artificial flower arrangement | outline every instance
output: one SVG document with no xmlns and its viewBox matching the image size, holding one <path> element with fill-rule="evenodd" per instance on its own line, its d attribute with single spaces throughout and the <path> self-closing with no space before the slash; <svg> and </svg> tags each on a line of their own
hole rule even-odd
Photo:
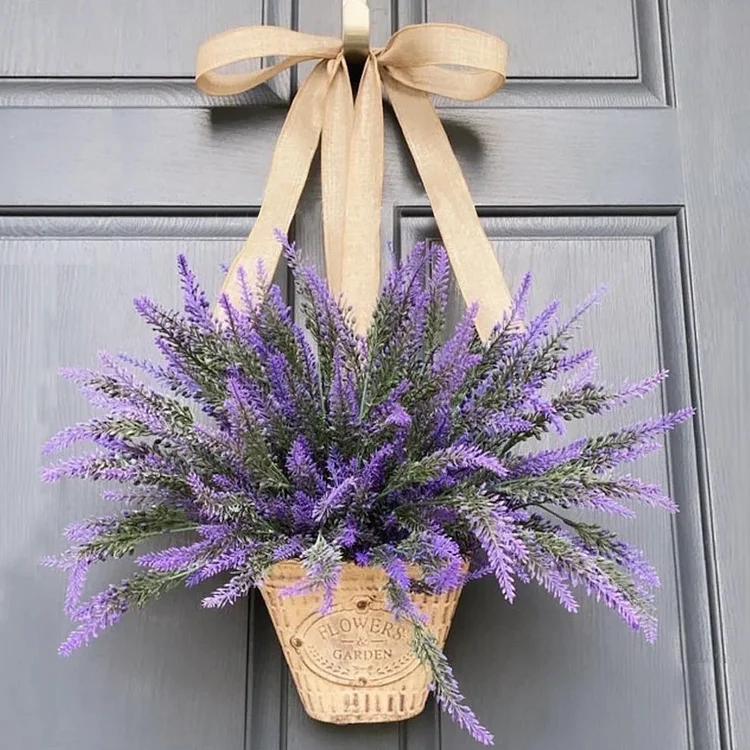
<svg viewBox="0 0 750 750">
<path fill-rule="evenodd" d="M 62 431 L 47 444 L 47 453 L 87 440 L 96 450 L 45 468 L 42 477 L 49 482 L 70 478 L 121 483 L 122 489 L 105 488 L 101 495 L 115 506 L 111 514 L 86 520 L 67 529 L 70 549 L 47 563 L 68 571 L 66 610 L 77 626 L 59 649 L 66 656 L 116 622 L 130 609 L 140 608 L 174 588 L 224 576 L 202 603 L 208 608 L 229 606 L 259 587 L 273 613 L 287 601 L 306 611 L 300 627 L 319 640 L 308 655 L 294 661 L 306 635 L 289 637 L 277 616 L 273 619 L 308 712 L 318 717 L 307 694 L 316 671 L 328 680 L 319 702 L 342 691 L 344 703 L 329 721 L 402 719 L 422 710 L 429 683 L 439 705 L 477 740 L 490 745 L 492 737 L 465 703 L 442 649 L 457 595 L 466 581 L 492 575 L 506 600 L 513 601 L 518 583 L 538 582 L 570 612 L 577 611 L 576 589 L 601 600 L 650 641 L 657 635 L 652 595 L 659 579 L 642 554 L 601 525 L 579 520 L 578 509 L 632 516 L 631 502 L 677 510 L 660 488 L 612 470 L 660 447 L 660 435 L 689 417 L 688 409 L 605 434 L 578 439 L 559 449 L 539 449 L 539 438 L 549 432 L 564 433 L 568 422 L 615 409 L 659 386 L 665 372 L 615 391 L 591 381 L 593 352 L 569 350 L 576 323 L 592 299 L 561 323 L 556 302 L 527 320 L 528 277 L 515 295 L 512 308 L 485 343 L 474 332 L 474 308 L 446 335 L 450 268 L 443 249 L 420 243 L 387 277 L 366 337 L 355 334 L 349 310 L 312 270 L 303 266 L 293 245 L 286 247 L 305 326 L 295 323 L 278 287 L 262 282 L 252 290 L 242 276 L 243 304 L 220 300 L 221 316 L 212 316 L 209 301 L 183 257 L 179 261 L 185 311 L 169 311 L 147 299 L 136 299 L 136 309 L 154 331 L 163 363 L 102 355 L 102 371 L 65 371 L 103 414 Z M 93 564 L 133 555 L 136 572 L 81 603 L 86 573 Z M 379 647 L 346 650 L 344 634 L 368 624 Z M 368 718 L 357 696 L 380 685 L 384 704 Z M 401 682 L 419 675 L 416 703 L 405 707 Z M 368 668 L 356 679 L 335 661 L 349 658 Z M 350 607 L 356 616 L 323 622 L 326 614 Z M 354 590 L 359 572 L 367 579 L 362 591 Z M 142 548 L 156 539 L 164 544 L 159 551 Z M 355 618 L 371 607 L 378 619 Z M 385 663 L 373 670 L 363 663 L 379 659 Z M 324 653 L 327 637 L 337 648 Z M 436 601 L 443 614 L 429 614 Z M 392 702 L 401 689 L 401 706 Z"/>
</svg>

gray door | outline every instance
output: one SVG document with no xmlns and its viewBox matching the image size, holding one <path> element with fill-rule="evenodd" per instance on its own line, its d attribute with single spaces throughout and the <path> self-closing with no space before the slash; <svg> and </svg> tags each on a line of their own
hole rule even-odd
<svg viewBox="0 0 750 750">
<path fill-rule="evenodd" d="M 667 452 L 638 465 L 642 476 L 668 484 L 682 509 L 674 520 L 647 511 L 621 531 L 646 549 L 662 573 L 660 641 L 650 648 L 601 607 L 587 604 L 577 616 L 567 615 L 541 591 L 523 589 L 515 606 L 505 606 L 493 584 L 473 583 L 463 597 L 447 649 L 469 699 L 507 750 L 742 750 L 750 745 L 750 599 L 744 573 L 748 564 L 748 374 L 740 359 L 749 350 L 745 213 L 750 195 L 750 100 L 745 75 L 750 65 L 750 4 L 737 0 L 371 0 L 376 44 L 404 23 L 451 20 L 486 29 L 509 41 L 511 81 L 505 91 L 476 107 L 441 101 L 441 114 L 491 238 L 513 284 L 527 267 L 535 273 L 537 301 L 558 295 L 569 306 L 603 282 L 611 292 L 580 333 L 600 350 L 602 376 L 610 382 L 668 367 L 673 375 L 661 396 L 631 408 L 632 419 L 691 401 L 699 408 L 694 425 L 669 441 Z M 257 0 L 126 2 L 115 0 L 0 0 L 0 478 L 0 746 L 9 750 L 162 750 L 469 749 L 474 743 L 429 709 L 409 724 L 336 728 L 306 719 L 288 676 L 262 604 L 257 598 L 222 613 L 200 611 L 200 590 L 176 593 L 65 661 L 54 650 L 66 631 L 60 579 L 36 564 L 41 556 L 58 550 L 64 525 L 98 506 L 94 493 L 79 486 L 40 487 L 39 445 L 55 429 L 84 416 L 82 400 L 55 375 L 59 366 L 93 364 L 99 348 L 148 352 L 149 335 L 135 320 L 129 299 L 145 292 L 176 303 L 175 254 L 185 249 L 209 285 L 219 286 L 219 263 L 230 259 L 258 212 L 271 151 L 297 78 L 287 75 L 248 95 L 210 107 L 190 84 L 195 47 L 205 36 L 231 26 L 267 22 L 328 34 L 339 33 L 340 0 Z M 403 249 L 419 236 L 437 237 L 425 197 L 392 119 L 388 117 L 384 234 Z M 313 176 L 296 224 L 296 236 L 314 260 L 321 262 L 319 189 Z"/>
</svg>

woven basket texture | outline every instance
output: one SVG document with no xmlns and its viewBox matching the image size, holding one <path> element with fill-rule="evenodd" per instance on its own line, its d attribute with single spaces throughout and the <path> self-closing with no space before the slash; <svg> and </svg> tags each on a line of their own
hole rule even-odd
<svg viewBox="0 0 750 750">
<path fill-rule="evenodd" d="M 401 721 L 418 715 L 424 708 L 428 693 L 429 675 L 411 651 L 412 625 L 396 621 L 386 608 L 384 586 L 387 577 L 380 568 L 361 567 L 347 562 L 343 567 L 330 612 L 321 615 L 322 596 L 320 592 L 282 596 L 283 590 L 300 582 L 305 573 L 299 561 L 285 561 L 272 566 L 261 590 L 304 708 L 312 718 L 329 723 L 342 724 Z M 411 599 L 427 617 L 427 624 L 443 647 L 445 642 L 460 594 L 460 588 L 439 595 L 413 594 Z"/>
</svg>

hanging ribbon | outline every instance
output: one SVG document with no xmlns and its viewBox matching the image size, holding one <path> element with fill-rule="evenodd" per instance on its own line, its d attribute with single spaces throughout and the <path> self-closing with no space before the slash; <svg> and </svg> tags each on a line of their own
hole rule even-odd
<svg viewBox="0 0 750 750">
<path fill-rule="evenodd" d="M 204 93 L 222 96 L 246 92 L 302 61 L 319 60 L 296 94 L 276 145 L 262 207 L 249 237 L 231 265 L 222 290 L 235 305 L 240 299 L 239 267 L 252 276 L 260 260 L 268 273 L 275 271 L 281 252 L 273 231 L 289 230 L 317 148 L 321 144 L 322 200 L 326 269 L 330 287 L 353 307 L 357 329 L 364 333 L 374 310 L 380 284 L 380 232 L 384 164 L 383 87 L 387 93 L 427 193 L 459 287 L 467 304 L 478 302 L 477 330 L 484 340 L 510 305 L 510 294 L 491 245 L 484 232 L 459 165 L 430 98 L 431 94 L 472 102 L 491 95 L 504 84 L 507 47 L 502 40 L 481 31 L 450 24 L 423 24 L 401 28 L 383 48 L 369 50 L 355 103 L 341 40 L 270 26 L 241 27 L 216 35 L 199 46 L 196 83 Z M 252 73 L 219 72 L 224 67 L 253 58 L 283 57 L 279 63 Z"/>
</svg>

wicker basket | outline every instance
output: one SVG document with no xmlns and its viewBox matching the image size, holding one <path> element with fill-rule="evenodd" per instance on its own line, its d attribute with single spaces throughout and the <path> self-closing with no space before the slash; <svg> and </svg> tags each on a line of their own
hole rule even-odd
<svg viewBox="0 0 750 750">
<path fill-rule="evenodd" d="M 424 709 L 428 693 L 428 673 L 411 651 L 411 624 L 396 621 L 386 609 L 383 589 L 385 574 L 381 569 L 359 567 L 351 563 L 344 565 L 334 597 L 333 607 L 327 614 L 321 615 L 321 593 L 281 597 L 281 591 L 299 581 L 305 573 L 298 561 L 287 561 L 273 566 L 261 590 L 305 710 L 313 719 L 338 724 L 399 721 L 416 716 Z M 413 595 L 412 599 L 428 618 L 428 624 L 442 646 L 445 642 L 461 590 L 457 589 L 441 595 Z"/>
</svg>

